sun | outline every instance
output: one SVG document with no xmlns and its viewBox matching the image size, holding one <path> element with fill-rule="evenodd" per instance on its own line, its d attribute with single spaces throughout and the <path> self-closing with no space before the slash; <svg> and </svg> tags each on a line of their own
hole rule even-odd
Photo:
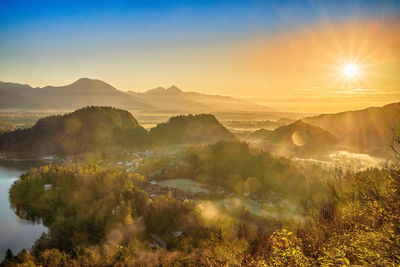
<svg viewBox="0 0 400 267">
<path fill-rule="evenodd" d="M 353 64 L 348 64 L 344 66 L 342 71 L 345 77 L 352 78 L 358 76 L 360 71 L 358 66 Z"/>
</svg>

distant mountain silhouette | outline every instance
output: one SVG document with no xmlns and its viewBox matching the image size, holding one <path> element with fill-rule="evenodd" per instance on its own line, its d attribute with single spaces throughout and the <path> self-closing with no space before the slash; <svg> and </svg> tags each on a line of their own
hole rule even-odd
<svg viewBox="0 0 400 267">
<path fill-rule="evenodd" d="M 238 129 L 247 129 L 251 130 L 251 129 L 255 130 L 257 129 L 274 130 L 279 127 L 287 125 L 296 121 L 296 120 L 284 118 L 281 118 L 277 120 L 252 120 L 246 119 L 248 120 L 237 120 L 225 121 L 223 124 L 229 128 Z"/>
<path fill-rule="evenodd" d="M 293 156 L 317 156 L 321 154 L 326 155 L 326 152 L 333 151 L 338 143 L 337 139 L 330 133 L 320 128 L 303 122 L 300 120 L 289 125 L 280 127 L 268 134 L 264 140 L 264 148 L 280 155 Z"/>
<path fill-rule="evenodd" d="M 82 78 L 71 84 L 64 86 L 48 86 L 41 88 L 33 88 L 28 85 L 14 83 L 0 82 L 0 96 L 3 96 L 3 101 L 0 100 L 0 110 L 35 110 L 39 111 L 48 110 L 58 110 L 67 111 L 74 110 L 83 106 L 95 105 L 102 106 L 112 106 L 129 110 L 151 112 L 190 113 L 195 113 L 221 111 L 240 111 L 265 110 L 267 109 L 252 102 L 247 101 L 225 96 L 203 94 L 192 92 L 184 92 L 175 86 L 166 89 L 162 87 L 155 88 L 144 93 L 128 92 L 123 92 L 100 80 L 86 78 Z"/>
<path fill-rule="evenodd" d="M 5 90 L 1 90 L 0 88 L 0 109 L 9 110 L 15 109 L 17 107 L 24 107 L 20 109 L 29 110 L 43 110 L 47 109 L 46 105 L 45 105 L 40 101 L 30 96 L 22 95 L 11 92 L 13 91 Z"/>
<path fill-rule="evenodd" d="M 41 88 L 33 88 L 29 86 L 10 83 L 0 83 L 0 93 L 3 92 L 14 94 L 18 98 L 26 98 L 26 101 L 13 101 L 16 103 L 12 107 L 0 105 L 0 109 L 29 110 L 73 110 L 81 107 L 90 105 L 111 106 L 133 110 L 148 109 L 154 108 L 153 106 L 116 89 L 103 81 L 85 78 L 82 78 L 69 85 L 56 87 L 52 86 L 48 86 Z"/>
<path fill-rule="evenodd" d="M 141 93 L 129 91 L 127 92 L 134 96 L 139 97 L 143 100 L 152 104 L 161 110 L 167 112 L 190 113 L 212 112 L 223 111 L 248 111 L 267 110 L 267 108 L 252 102 L 226 96 L 202 94 L 195 92 L 185 92 L 174 86 L 167 88 L 160 87 Z"/>
<path fill-rule="evenodd" d="M 221 124 L 219 122 L 213 115 L 207 114 L 201 114 L 199 115 L 189 115 L 185 116 L 183 115 L 170 118 L 167 122 L 158 125 L 150 130 L 150 139 L 153 144 L 175 144 L 198 143 L 215 143 L 219 141 L 229 141 L 236 140 L 235 136 Z"/>
<path fill-rule="evenodd" d="M 80 109 L 68 114 L 62 115 L 51 116 L 41 119 L 31 128 L 7 132 L 0 135 L 0 151 L 6 152 L 10 155 L 37 156 L 51 154 L 65 155 L 68 154 L 77 154 L 95 151 L 101 151 L 110 147 L 135 147 L 142 146 L 147 144 L 147 131 L 139 125 L 135 118 L 130 113 L 126 111 L 109 107 L 89 107 Z"/>
<path fill-rule="evenodd" d="M 400 130 L 400 103 L 395 103 L 380 107 L 372 107 L 362 110 L 342 112 L 335 114 L 327 114 L 301 119 L 305 122 L 322 128 L 335 135 L 339 140 L 341 144 L 350 148 L 358 152 L 380 155 L 386 155 L 389 150 L 389 144 L 393 134 L 392 129 Z"/>
</svg>

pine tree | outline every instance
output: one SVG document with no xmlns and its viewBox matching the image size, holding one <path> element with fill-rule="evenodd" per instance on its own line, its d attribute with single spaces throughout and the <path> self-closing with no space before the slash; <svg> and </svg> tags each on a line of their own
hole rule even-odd
<svg viewBox="0 0 400 267">
<path fill-rule="evenodd" d="M 13 252 L 9 249 L 8 248 L 5 254 L 5 260 L 12 261 L 14 257 Z"/>
</svg>

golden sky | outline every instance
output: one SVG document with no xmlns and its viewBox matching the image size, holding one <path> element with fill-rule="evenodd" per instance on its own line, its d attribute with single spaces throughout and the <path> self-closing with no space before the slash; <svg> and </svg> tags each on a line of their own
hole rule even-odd
<svg viewBox="0 0 400 267">
<path fill-rule="evenodd" d="M 400 101 L 400 22 L 396 20 L 368 21 L 346 22 L 334 25 L 326 23 L 318 26 L 271 36 L 257 38 L 244 44 L 238 48 L 234 58 L 230 65 L 231 76 L 236 80 L 236 95 L 254 95 L 253 99 L 261 103 L 278 107 L 297 105 L 293 110 L 314 109 L 318 109 L 327 105 L 325 109 L 333 111 L 360 108 L 375 105 L 381 105 L 391 102 Z M 354 77 L 348 77 L 342 72 L 348 63 L 358 67 L 359 73 Z M 329 102 L 321 105 L 321 101 Z"/>
<path fill-rule="evenodd" d="M 160 86 L 176 85 L 183 90 L 245 98 L 279 110 L 311 112 L 332 112 L 383 105 L 392 102 L 400 101 L 400 20 L 397 14 L 400 6 L 396 1 L 373 1 L 369 4 L 322 1 L 302 1 L 297 4 L 268 1 L 237 2 L 224 1 L 218 4 L 211 2 L 179 2 L 167 4 L 161 1 L 158 6 L 133 3 L 127 6 L 97 5 L 71 5 L 66 1 L 64 6 L 53 6 L 49 2 L 33 9 L 23 5 L 3 6 L 5 15 L 0 20 L 0 80 L 28 84 L 32 86 L 61 85 L 69 84 L 82 77 L 100 79 L 123 91 L 143 91 Z M 350 63 L 358 75 L 349 78 L 342 72 Z"/>
</svg>

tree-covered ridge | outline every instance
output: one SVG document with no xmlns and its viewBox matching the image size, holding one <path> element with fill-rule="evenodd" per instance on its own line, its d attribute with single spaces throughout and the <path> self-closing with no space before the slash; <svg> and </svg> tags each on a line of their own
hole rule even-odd
<svg viewBox="0 0 400 267">
<path fill-rule="evenodd" d="M 95 107 L 93 106 L 80 109 L 68 114 L 51 116 L 39 120 L 33 127 L 26 129 L 22 129 L 4 133 L 0 137 L 0 150 L 21 155 L 37 155 L 58 154 L 62 155 L 69 154 L 76 154 L 101 150 L 111 147 L 118 146 L 123 146 L 134 147 L 146 144 L 147 138 L 147 131 L 139 125 L 135 118 L 127 111 L 110 107 Z"/>
<path fill-rule="evenodd" d="M 234 135 L 221 124 L 219 122 L 214 115 L 208 114 L 200 114 L 198 115 L 183 115 L 172 117 L 166 122 L 158 125 L 150 130 L 150 138 L 153 144 L 174 144 L 197 143 L 215 143 L 219 141 L 227 141 L 236 139 Z"/>
<path fill-rule="evenodd" d="M 33 127 L 26 129 L 20 129 L 0 134 L 0 152 L 5 152 L 10 156 L 40 156 L 52 154 L 61 155 L 76 155 L 91 152 L 100 152 L 112 148 L 146 148 L 151 146 L 199 143 L 213 143 L 223 140 L 236 140 L 235 136 L 217 121 L 214 116 L 209 114 L 191 115 L 182 115 L 170 118 L 168 122 L 159 124 L 148 133 L 128 111 L 110 107 L 102 107 L 92 106 L 77 110 L 71 113 L 63 115 L 55 115 L 40 119 Z"/>
<path fill-rule="evenodd" d="M 108 122 L 113 124 L 115 127 L 126 128 L 140 127 L 137 121 L 128 111 L 111 107 L 90 106 L 88 107 L 82 108 L 68 114 L 64 115 L 55 115 L 40 119 L 35 126 L 40 127 L 57 127 L 60 119 L 63 121 L 67 121 L 70 119 L 80 118 L 81 119 L 89 122 L 100 119 L 104 120 L 104 123 Z"/>
</svg>

